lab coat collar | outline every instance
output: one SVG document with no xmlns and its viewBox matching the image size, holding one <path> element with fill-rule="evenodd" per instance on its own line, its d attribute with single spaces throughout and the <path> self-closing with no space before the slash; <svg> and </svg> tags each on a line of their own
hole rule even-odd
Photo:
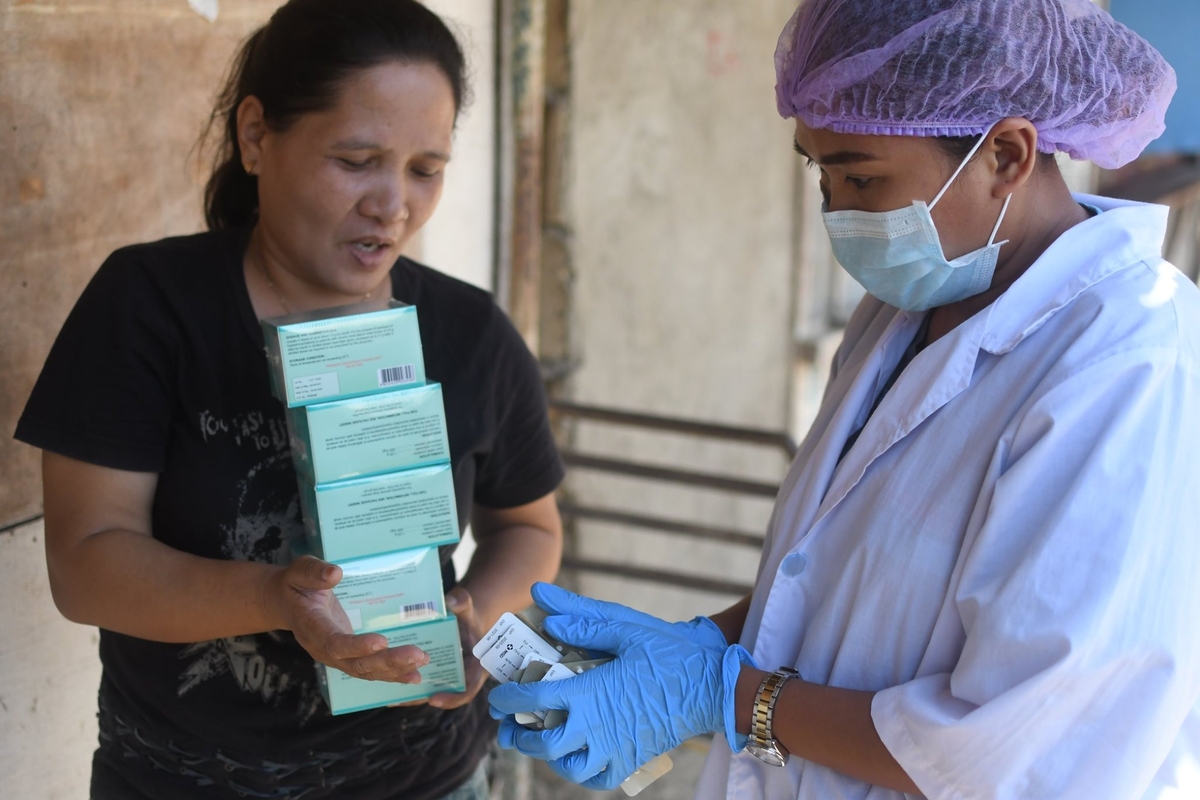
<svg viewBox="0 0 1200 800">
<path fill-rule="evenodd" d="M 1169 210 L 1166 206 L 1128 201 L 1076 193 L 1072 195 L 1077 202 L 1096 206 L 1103 213 L 1073 227 L 1060 236 L 986 311 L 987 319 L 980 346 L 989 353 L 1000 355 L 1011 351 L 1025 338 L 1037 330 L 1054 314 L 1090 287 L 1130 264 L 1160 257 L 1166 234 Z"/>
<path fill-rule="evenodd" d="M 899 441 L 907 436 L 929 417 L 970 387 L 980 347 L 981 326 L 968 321 L 937 341 L 918 356 L 926 365 L 936 360 L 937 368 L 907 368 L 863 427 L 858 441 L 838 464 L 839 447 L 830 454 L 835 460 L 829 465 L 833 476 L 814 521 L 819 522 L 855 488 L 872 463 Z M 899 311 L 881 342 L 881 350 L 907 346 L 920 323 L 923 314 Z M 860 379 L 876 387 L 863 402 L 870 402 L 877 394 L 890 369 L 882 370 L 877 363 L 873 370 L 865 371 Z M 897 356 L 887 362 L 893 364 L 899 360 Z"/>
</svg>

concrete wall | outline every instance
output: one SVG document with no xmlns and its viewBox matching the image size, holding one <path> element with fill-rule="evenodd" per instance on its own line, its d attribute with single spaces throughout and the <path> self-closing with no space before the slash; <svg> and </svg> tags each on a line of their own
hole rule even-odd
<svg viewBox="0 0 1200 800">
<path fill-rule="evenodd" d="M 473 98 L 460 117 L 451 164 L 447 171 L 444 194 L 438 210 L 422 232 L 421 258 L 431 266 L 489 290 L 494 285 L 495 197 L 494 183 L 496 167 L 495 123 L 496 107 L 496 63 L 495 6 L 492 0 L 427 0 L 427 5 L 448 20 L 466 49 Z"/>
<path fill-rule="evenodd" d="M 570 384 L 570 397 L 579 402 L 729 424 L 784 430 L 789 421 L 793 319 L 795 159 L 790 125 L 775 114 L 772 54 L 778 34 L 794 7 L 790 0 L 757 0 L 735 3 L 714 0 L 578 0 L 570 5 L 571 56 L 570 213 L 574 266 L 573 335 L 582 365 Z M 577 501 L 763 532 L 771 504 L 575 471 L 567 486 Z M 704 445 L 684 437 L 631 433 L 591 423 L 577 428 L 574 445 L 580 450 L 777 482 L 786 464 L 779 454 L 741 447 Z M 756 549 L 685 544 L 675 537 L 591 523 L 579 526 L 579 555 L 752 582 L 758 558 Z M 582 589 L 678 617 L 714 611 L 728 600 L 605 578 L 588 578 Z"/>
<path fill-rule="evenodd" d="M 96 743 L 95 697 L 101 669 L 96 654 L 98 631 L 71 623 L 61 617 L 52 603 L 46 573 L 40 521 L 0 534 L 0 552 L 4 561 L 0 571 L 0 718 L 0 779 L 5 797 L 45 800 L 79 800 L 86 797 L 92 753 Z"/>
<path fill-rule="evenodd" d="M 184 0 L 97 0 L 85 4 L 35 0 L 0 0 L 0 243 L 0 475 L 0 786 L 0 796 L 40 798 L 84 798 L 95 736 L 94 696 L 99 674 L 94 630 L 63 621 L 50 601 L 42 552 L 41 499 L 37 452 L 11 440 L 11 433 L 47 352 L 65 316 L 104 257 L 117 246 L 200 230 L 203 168 L 191 152 L 232 52 L 243 37 L 269 17 L 279 0 L 195 0 L 195 7 L 220 10 L 213 23 L 202 17 Z M 429 5 L 450 19 L 466 43 L 476 88 L 475 101 L 461 120 L 442 205 L 417 244 L 418 255 L 432 265 L 484 287 L 492 284 L 494 195 L 494 13 L 492 0 L 437 0 Z"/>
</svg>

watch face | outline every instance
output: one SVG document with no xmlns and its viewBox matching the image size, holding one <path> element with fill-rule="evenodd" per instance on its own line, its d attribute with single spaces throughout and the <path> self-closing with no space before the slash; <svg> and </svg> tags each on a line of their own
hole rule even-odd
<svg viewBox="0 0 1200 800">
<path fill-rule="evenodd" d="M 751 742 L 746 745 L 746 751 L 758 759 L 772 766 L 782 767 L 785 763 L 785 759 L 773 741 L 763 745 Z"/>
</svg>

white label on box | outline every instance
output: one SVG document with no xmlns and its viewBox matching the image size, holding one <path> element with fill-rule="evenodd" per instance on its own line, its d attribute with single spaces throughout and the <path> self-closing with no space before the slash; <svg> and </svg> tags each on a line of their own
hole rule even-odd
<svg viewBox="0 0 1200 800">
<path fill-rule="evenodd" d="M 339 394 L 339 381 L 337 372 L 297 378 L 292 379 L 292 390 L 295 402 L 313 400 Z"/>
<path fill-rule="evenodd" d="M 382 388 L 415 382 L 416 378 L 415 365 L 410 364 L 378 369 L 378 384 Z"/>
<path fill-rule="evenodd" d="M 347 615 L 351 623 L 353 630 L 358 631 L 363 627 L 363 622 L 361 609 L 355 608 L 351 608 L 346 610 Z"/>
</svg>

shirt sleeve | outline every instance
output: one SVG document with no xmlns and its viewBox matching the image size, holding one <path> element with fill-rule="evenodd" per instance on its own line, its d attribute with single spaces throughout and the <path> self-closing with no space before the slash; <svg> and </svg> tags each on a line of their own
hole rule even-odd
<svg viewBox="0 0 1200 800">
<path fill-rule="evenodd" d="M 493 396 L 496 407 L 496 429 L 491 448 L 481 457 L 477 471 L 474 498 L 480 505 L 493 508 L 512 508 L 532 502 L 554 491 L 564 478 L 564 470 L 549 423 L 547 403 L 538 363 L 508 319 L 497 309 L 494 332 L 498 345 L 494 365 Z"/>
<path fill-rule="evenodd" d="M 1167 351 L 1120 353 L 1076 372 L 1038 399 L 1002 442 L 994 458 L 995 482 L 979 532 L 960 560 L 955 604 L 966 636 L 961 657 L 951 672 L 931 674 L 876 694 L 871 711 L 884 745 L 929 798 L 1073 798 L 1125 800 L 1143 795 L 1200 696 L 1200 639 L 1195 630 L 1200 604 L 1200 485 L 1195 454 L 1200 444 L 1200 370 Z"/>
<path fill-rule="evenodd" d="M 169 393 L 171 366 L 171 332 L 143 266 L 128 251 L 117 251 L 101 266 L 69 315 L 50 352 L 17 427 L 15 437 L 31 445 L 89 463 L 130 471 L 157 472 L 163 467 L 171 416 Z"/>
</svg>

